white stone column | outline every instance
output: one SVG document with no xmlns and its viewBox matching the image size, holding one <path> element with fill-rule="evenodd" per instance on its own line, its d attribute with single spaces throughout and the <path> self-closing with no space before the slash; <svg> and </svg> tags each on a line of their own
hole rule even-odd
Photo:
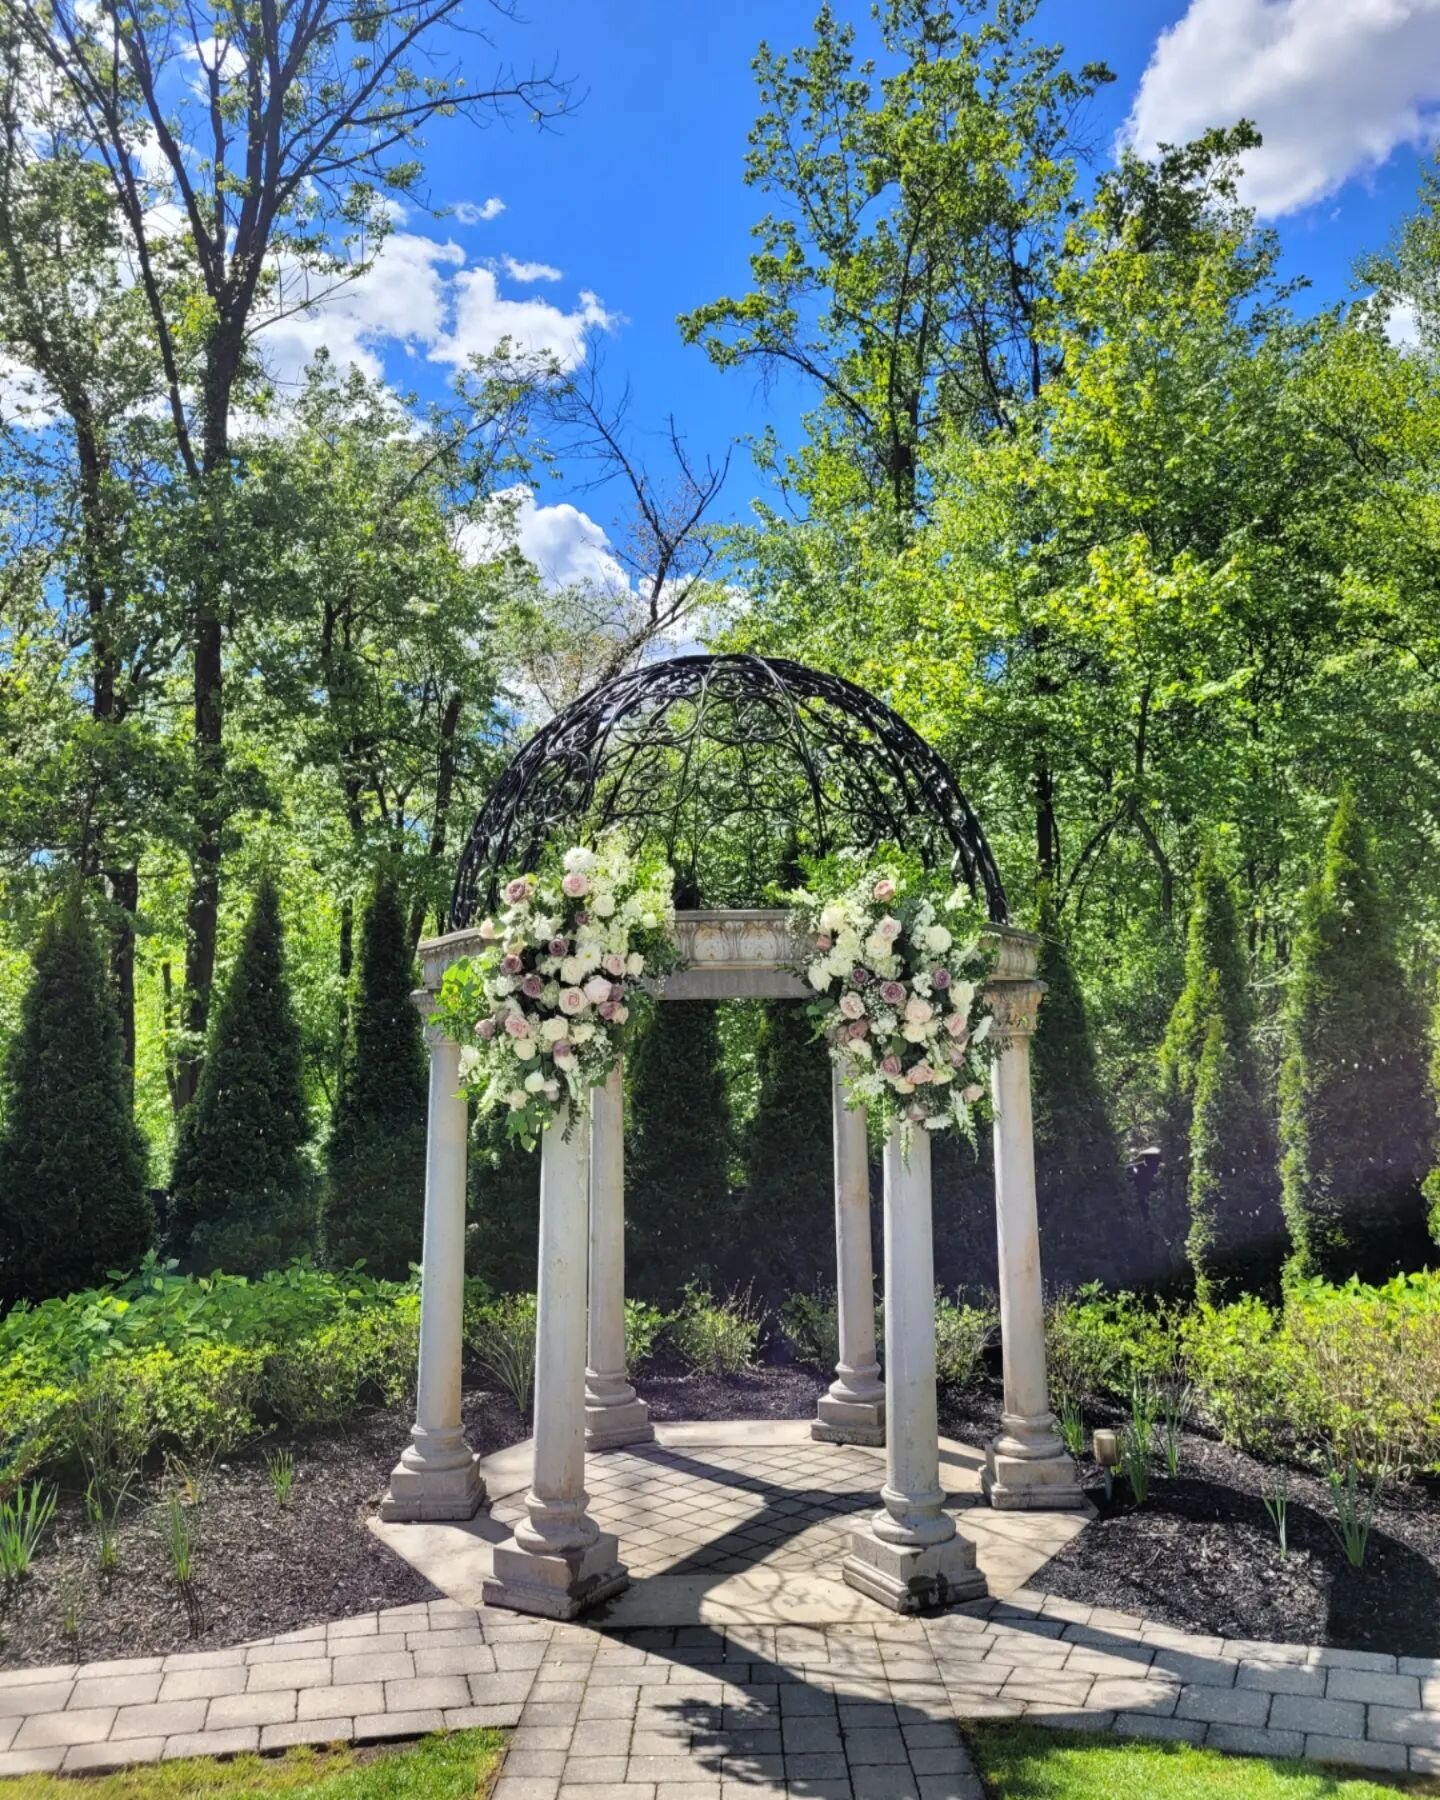
<svg viewBox="0 0 1440 1800">
<path fill-rule="evenodd" d="M 841 1069 L 832 1065 L 832 1103 L 839 1356 L 834 1382 L 818 1402 L 811 1437 L 823 1441 L 881 1445 L 885 1442 L 885 1392 L 876 1355 L 868 1148 L 864 1109 L 847 1106 Z"/>
<path fill-rule="evenodd" d="M 985 1578 L 977 1568 L 975 1546 L 958 1532 L 953 1516 L 944 1510 L 944 1493 L 939 1480 L 930 1137 L 920 1126 L 910 1132 L 908 1152 L 900 1126 L 893 1127 L 884 1152 L 885 1296 L 885 1373 L 888 1434 L 883 1508 L 866 1527 L 855 1529 L 843 1571 L 845 1582 L 901 1613 L 977 1599 L 986 1593 Z"/>
<path fill-rule="evenodd" d="M 409 1443 L 393 1471 L 379 1512 L 388 1521 L 454 1520 L 472 1517 L 486 1495 L 461 1423 L 461 1368 L 463 1333 L 466 1178 L 468 1108 L 459 1084 L 459 1045 L 427 1025 L 430 1065 L 421 1287 L 421 1324 L 416 1418 Z M 431 996 L 423 991 L 413 997 L 423 1013 L 430 1010 Z"/>
<path fill-rule="evenodd" d="M 562 1111 L 542 1134 L 533 1460 L 532 1484 L 525 1500 L 527 1516 L 494 1552 L 494 1576 L 483 1587 L 484 1602 L 564 1620 L 628 1585 L 615 1536 L 600 1532 L 586 1510 L 584 1455 L 590 1135 L 590 1119 Z"/>
<path fill-rule="evenodd" d="M 986 992 L 995 1021 L 992 1075 L 998 1261 L 1004 1388 L 1001 1430 L 989 1447 L 982 1483 L 992 1506 L 1001 1509 L 1076 1509 L 1085 1504 L 1077 1470 L 1061 1439 L 1049 1404 L 1046 1371 L 1044 1306 L 1036 1195 L 1029 1048 L 1044 984 L 1021 980 L 992 982 Z"/>
<path fill-rule="evenodd" d="M 624 1163 L 623 1072 L 618 1060 L 603 1086 L 592 1089 L 590 1184 L 589 1300 L 588 1359 L 585 1374 L 585 1443 L 587 1450 L 605 1450 L 655 1440 L 647 1404 L 638 1398 L 627 1376 L 624 1324 Z"/>
</svg>

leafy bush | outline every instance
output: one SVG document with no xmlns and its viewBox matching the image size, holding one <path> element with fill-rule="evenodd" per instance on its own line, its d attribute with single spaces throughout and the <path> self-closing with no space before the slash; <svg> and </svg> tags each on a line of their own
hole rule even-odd
<svg viewBox="0 0 1440 1800">
<path fill-rule="evenodd" d="M 837 1298 L 833 1290 L 818 1289 L 811 1291 L 797 1291 L 789 1295 L 780 1308 L 780 1322 L 800 1361 L 815 1368 L 828 1377 L 834 1371 L 839 1360 L 839 1326 Z"/>
<path fill-rule="evenodd" d="M 1293 1414 L 1293 1397 L 1304 1372 L 1284 1328 L 1284 1315 L 1252 1295 L 1225 1307 L 1202 1306 L 1184 1322 L 1184 1352 L 1200 1405 L 1227 1443 L 1262 1454 L 1274 1453 Z"/>
<path fill-rule="evenodd" d="M 991 1336 L 998 1326 L 998 1313 L 992 1308 L 952 1303 L 937 1294 L 935 1320 L 937 1380 L 941 1386 L 960 1387 L 970 1379 Z"/>
<path fill-rule="evenodd" d="M 721 1375 L 739 1374 L 752 1365 L 763 1319 L 748 1292 L 717 1299 L 708 1290 L 691 1283 L 686 1289 L 682 1306 L 669 1325 L 670 1340 L 682 1362 L 693 1372 Z"/>
<path fill-rule="evenodd" d="M 638 1300 L 626 1300 L 624 1308 L 624 1339 L 627 1370 L 632 1375 L 650 1360 L 657 1339 L 668 1323 L 668 1316 L 660 1309 Z"/>
<path fill-rule="evenodd" d="M 514 1294 L 488 1301 L 475 1309 L 467 1320 L 467 1339 L 481 1369 L 509 1396 L 522 1417 L 529 1414 L 534 1388 L 537 1303 L 535 1294 Z"/>
<path fill-rule="evenodd" d="M 1167 1380 L 1174 1374 L 1179 1356 L 1177 1317 L 1164 1308 L 1145 1303 L 1127 1292 L 1108 1294 L 1094 1283 L 1052 1300 L 1046 1318 L 1047 1368 L 1053 1389 L 1078 1401 L 1100 1398 L 1128 1398 L 1137 1379 Z"/>
<path fill-rule="evenodd" d="M 408 1296 L 387 1309 L 354 1313 L 293 1344 L 275 1349 L 265 1360 L 260 1392 L 272 1413 L 292 1427 L 339 1424 L 368 1399 L 397 1404 L 411 1395 L 418 1356 L 419 1297 Z"/>
</svg>

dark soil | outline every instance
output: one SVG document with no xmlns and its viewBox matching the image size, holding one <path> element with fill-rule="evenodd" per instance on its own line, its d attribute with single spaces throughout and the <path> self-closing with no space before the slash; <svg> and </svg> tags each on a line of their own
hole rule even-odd
<svg viewBox="0 0 1440 1800">
<path fill-rule="evenodd" d="M 1204 1634 L 1287 1642 L 1306 1642 L 1416 1656 L 1440 1656 L 1440 1479 L 1424 1478 L 1393 1486 L 1381 1494 L 1363 1567 L 1352 1569 L 1330 1523 L 1337 1515 L 1324 1478 L 1297 1468 L 1289 1470 L 1288 1556 L 1283 1559 L 1262 1496 L 1273 1491 L 1278 1470 L 1194 1430 L 1183 1433 L 1179 1473 L 1174 1479 L 1157 1472 L 1144 1505 L 1134 1505 L 1119 1477 L 1108 1501 L 1100 1468 L 1084 1466 L 1087 1493 L 1102 1515 L 1038 1574 L 1035 1586 L 1077 1601 L 1144 1615 L 1178 1629 Z M 972 1443 L 983 1443 L 999 1423 L 999 1386 L 990 1380 L 942 1402 L 941 1430 Z"/>
<path fill-rule="evenodd" d="M 78 1493 L 63 1494 L 56 1518 L 29 1576 L 10 1591 L 0 1590 L 0 1668 L 212 1648 L 369 1610 L 439 1597 L 426 1581 L 382 1547 L 367 1528 L 411 1425 L 404 1410 L 375 1409 L 357 1417 L 343 1434 L 273 1440 L 215 1466 L 202 1481 L 198 1503 L 185 1508 L 196 1534 L 195 1575 L 188 1595 L 177 1584 L 164 1533 L 167 1486 L 158 1478 L 123 1511 L 118 1538 L 118 1569 L 106 1579 L 98 1572 L 95 1534 Z M 662 1371 L 636 1383 L 657 1420 L 809 1416 L 824 1382 L 797 1368 L 764 1368 L 738 1377 L 714 1378 Z M 472 1388 L 464 1395 L 463 1414 L 471 1446 L 486 1455 L 527 1436 L 529 1427 L 504 1395 Z M 291 1452 L 297 1473 L 289 1506 L 278 1506 L 267 1470 L 266 1453 Z"/>
</svg>

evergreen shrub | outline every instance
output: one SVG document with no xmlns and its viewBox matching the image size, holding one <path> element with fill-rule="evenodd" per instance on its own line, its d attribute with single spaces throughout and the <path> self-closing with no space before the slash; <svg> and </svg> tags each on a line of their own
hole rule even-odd
<svg viewBox="0 0 1440 1800">
<path fill-rule="evenodd" d="M 1349 791 L 1341 796 L 1326 839 L 1321 873 L 1305 896 L 1286 1012 L 1286 1054 L 1281 1084 L 1284 1203 L 1292 1244 L 1291 1273 L 1342 1281 L 1353 1275 L 1375 1280 L 1424 1261 L 1431 1248 L 1421 1184 L 1430 1164 L 1436 1120 L 1426 1081 L 1422 1010 L 1405 982 L 1395 953 L 1391 920 L 1373 864 L 1373 844 Z"/>
<path fill-rule="evenodd" d="M 282 920 L 275 886 L 266 875 L 257 890 L 233 969 L 217 1006 L 196 1097 L 181 1118 L 172 1175 L 171 1250 L 192 1268 L 251 1275 L 274 1269 L 315 1247 L 314 1175 L 306 1153 L 311 1127 L 304 1089 L 301 1039 L 285 972 Z"/>
<path fill-rule="evenodd" d="M 788 1291 L 812 1282 L 822 1269 L 833 1269 L 834 1224 L 831 1060 L 803 1004 L 774 1000 L 763 1005 L 756 1039 L 757 1101 L 744 1143 L 746 1178 L 744 1236 L 749 1245 L 764 1248 L 770 1271 Z"/>
<path fill-rule="evenodd" d="M 324 1231 L 327 1261 L 342 1268 L 361 1262 L 376 1276 L 400 1280 L 420 1258 L 422 1245 L 428 1084 L 421 1019 L 410 997 L 415 984 L 413 946 L 397 883 L 387 877 L 377 883 L 363 918 L 355 994 L 328 1149 Z"/>
<path fill-rule="evenodd" d="M 76 890 L 46 922 L 37 941 L 18 1031 L 11 1042 L 4 1077 L 3 1131 L 0 1135 L 0 1306 L 43 1299 L 88 1287 L 112 1270 L 131 1270 L 150 1247 L 155 1221 L 146 1188 L 146 1151 L 133 1115 L 130 1081 L 123 1063 L 120 1022 L 101 951 Z"/>
</svg>

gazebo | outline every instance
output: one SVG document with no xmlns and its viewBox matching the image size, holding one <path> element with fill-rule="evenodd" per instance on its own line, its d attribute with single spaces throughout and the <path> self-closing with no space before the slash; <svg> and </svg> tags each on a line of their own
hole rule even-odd
<svg viewBox="0 0 1440 1800">
<path fill-rule="evenodd" d="M 664 1003 L 733 998 L 805 999 L 784 912 L 747 904 L 799 854 L 897 843 L 968 884 L 989 913 L 994 961 L 985 996 L 994 1021 L 992 1090 L 1004 1397 L 1001 1429 L 988 1448 L 982 1486 L 992 1508 L 1075 1509 L 1085 1502 L 1048 1402 L 1028 1054 L 1043 986 L 1036 978 L 1038 939 L 1009 925 L 1003 888 L 978 821 L 942 759 L 893 711 L 854 685 L 781 658 L 689 655 L 610 680 L 553 719 L 512 760 L 481 811 L 460 863 L 448 933 L 420 945 L 424 984 L 415 1003 L 428 1014 L 447 967 L 480 948 L 474 920 L 492 903 L 502 873 L 532 866 L 547 843 L 619 826 L 663 848 L 688 892 L 704 902 L 676 914 L 681 967 L 663 986 Z M 542 1136 L 533 1469 L 523 1517 L 495 1552 L 487 1603 L 568 1620 L 628 1584 L 616 1535 L 600 1531 L 586 1510 L 585 1455 L 646 1443 L 654 1431 L 625 1369 L 623 1089 L 617 1067 L 568 1134 L 552 1127 Z M 973 1548 L 944 1508 L 938 1457 L 930 1136 L 893 1132 L 883 1151 L 885 1343 L 883 1372 L 876 1353 L 867 1129 L 832 1077 L 839 1363 L 811 1430 L 820 1441 L 885 1446 L 885 1477 L 876 1514 L 852 1533 L 842 1572 L 849 1585 L 901 1613 L 974 1599 L 985 1591 Z M 388 1521 L 467 1520 L 486 1498 L 460 1419 L 468 1109 L 459 1085 L 460 1045 L 428 1026 L 430 1071 L 418 1398 L 415 1422 L 380 1509 Z"/>
</svg>

